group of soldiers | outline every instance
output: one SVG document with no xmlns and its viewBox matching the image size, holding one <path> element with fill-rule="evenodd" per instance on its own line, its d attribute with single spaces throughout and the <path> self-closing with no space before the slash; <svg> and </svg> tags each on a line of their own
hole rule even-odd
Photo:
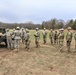
<svg viewBox="0 0 76 75">
<path fill-rule="evenodd" d="M 20 27 L 15 28 L 17 29 L 13 29 L 13 32 L 9 32 L 9 30 L 8 28 L 6 33 L 7 43 L 7 48 L 9 49 L 13 49 L 19 51 L 20 47 L 20 42 L 22 39 L 22 44 L 26 44 L 25 45 L 28 51 L 30 47 L 30 33 L 28 29 L 26 28 L 25 30 L 24 28 L 20 29 Z M 50 42 L 52 45 L 55 44 L 59 44 L 59 47 L 60 51 L 63 51 L 64 37 L 64 29 L 62 28 L 58 30 L 60 31 L 59 32 L 55 31 L 52 29 L 50 29 L 49 37 L 50 41 Z M 68 52 L 70 52 L 70 48 L 73 35 L 71 31 L 71 27 L 68 27 L 67 30 L 68 32 L 66 34 L 66 43 Z M 37 48 L 41 45 L 39 43 L 40 37 L 40 33 L 39 28 L 36 28 L 36 31 L 34 35 L 35 39 L 36 48 Z M 46 44 L 47 40 L 47 33 L 46 28 L 44 28 L 42 33 L 43 37 L 43 43 Z M 74 34 L 75 44 L 75 50 L 76 48 L 76 33 Z"/>
</svg>

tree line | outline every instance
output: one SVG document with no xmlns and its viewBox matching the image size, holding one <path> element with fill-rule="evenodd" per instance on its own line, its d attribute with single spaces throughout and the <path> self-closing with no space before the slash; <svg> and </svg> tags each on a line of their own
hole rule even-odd
<svg viewBox="0 0 76 75">
<path fill-rule="evenodd" d="M 56 29 L 65 28 L 66 29 L 69 25 L 72 29 L 76 30 L 76 20 L 74 20 L 72 19 L 65 22 L 64 20 L 60 19 L 52 18 L 54 19 L 52 19 L 48 21 L 43 21 L 42 24 L 34 24 L 33 22 L 23 23 L 6 23 L 0 22 L 0 27 L 8 28 L 12 28 L 10 29 L 14 28 L 18 27 L 17 26 L 26 28 L 31 29 L 35 29 L 37 26 L 39 29 L 43 29 L 44 27 L 48 29 Z"/>
</svg>

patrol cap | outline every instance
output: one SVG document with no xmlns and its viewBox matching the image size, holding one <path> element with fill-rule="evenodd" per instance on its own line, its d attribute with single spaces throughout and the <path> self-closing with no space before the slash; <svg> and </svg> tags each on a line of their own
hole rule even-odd
<svg viewBox="0 0 76 75">
<path fill-rule="evenodd" d="M 69 30 L 71 30 L 71 27 L 66 28 Z"/>
</svg>

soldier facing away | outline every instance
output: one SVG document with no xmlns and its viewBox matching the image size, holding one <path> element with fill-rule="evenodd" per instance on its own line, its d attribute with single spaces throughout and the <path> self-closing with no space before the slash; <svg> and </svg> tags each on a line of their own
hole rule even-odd
<svg viewBox="0 0 76 75">
<path fill-rule="evenodd" d="M 68 52 L 70 52 L 70 48 L 72 39 L 72 33 L 70 32 L 71 28 L 72 27 L 68 27 L 67 31 L 68 29 L 68 31 L 66 35 L 66 39 L 67 47 Z"/>
<path fill-rule="evenodd" d="M 53 29 L 51 29 L 49 35 L 50 41 L 52 45 L 54 42 L 54 34 Z"/>
<path fill-rule="evenodd" d="M 28 29 L 26 29 L 26 31 L 25 42 L 26 47 L 29 51 L 30 45 L 30 34 Z"/>
<path fill-rule="evenodd" d="M 22 37 L 22 43 L 24 44 L 25 39 L 25 35 L 26 33 L 24 28 L 22 28 L 21 39 Z"/>
<path fill-rule="evenodd" d="M 15 50 L 19 51 L 20 45 L 21 36 L 20 27 L 17 27 L 15 31 Z"/>
<path fill-rule="evenodd" d="M 6 34 L 7 44 L 7 48 L 10 49 L 11 49 L 12 45 L 11 44 L 12 41 L 11 34 L 9 31 L 9 30 L 8 28 Z"/>
<path fill-rule="evenodd" d="M 74 35 L 75 43 L 75 51 L 76 49 L 76 31 Z"/>
<path fill-rule="evenodd" d="M 59 39 L 59 46 L 61 52 L 63 50 L 63 46 L 64 38 L 64 32 L 63 34 L 64 29 L 62 27 L 60 30 L 60 33 L 58 37 Z"/>
<path fill-rule="evenodd" d="M 36 47 L 37 49 L 40 45 L 39 44 L 40 35 L 39 28 L 36 28 L 36 31 L 34 35 L 35 37 L 35 41 Z"/>
<path fill-rule="evenodd" d="M 47 34 L 46 29 L 45 27 L 44 30 L 42 34 L 43 36 L 43 41 L 45 45 L 46 42 Z"/>
</svg>

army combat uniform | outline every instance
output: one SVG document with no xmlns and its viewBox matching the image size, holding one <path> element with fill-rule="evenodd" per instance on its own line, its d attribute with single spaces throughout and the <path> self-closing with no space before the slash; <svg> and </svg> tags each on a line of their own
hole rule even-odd
<svg viewBox="0 0 76 75">
<path fill-rule="evenodd" d="M 26 33 L 24 28 L 23 27 L 21 35 L 22 41 L 23 45 L 24 44 L 25 38 Z"/>
<path fill-rule="evenodd" d="M 37 49 L 40 45 L 39 44 L 40 34 L 38 28 L 36 28 L 36 31 L 34 35 L 35 37 L 35 42 Z"/>
<path fill-rule="evenodd" d="M 72 33 L 70 31 L 71 27 L 68 27 L 68 31 L 66 35 L 66 39 L 68 52 L 70 52 L 70 47 L 72 39 Z"/>
<path fill-rule="evenodd" d="M 11 45 L 12 40 L 11 35 L 11 34 L 8 29 L 6 33 L 7 44 L 7 48 L 10 49 L 11 49 L 12 46 Z"/>
<path fill-rule="evenodd" d="M 20 28 L 18 26 L 17 29 L 15 31 L 15 48 L 18 52 L 19 51 L 20 45 L 21 35 Z"/>
<path fill-rule="evenodd" d="M 55 31 L 54 36 L 54 44 L 57 44 L 58 42 L 58 36 L 57 31 Z"/>
<path fill-rule="evenodd" d="M 46 29 L 45 27 L 44 30 L 42 34 L 43 34 L 43 41 L 45 45 L 46 42 L 47 34 Z"/>
<path fill-rule="evenodd" d="M 28 29 L 26 29 L 26 31 L 25 42 L 26 48 L 29 49 L 30 47 L 30 34 Z"/>
<path fill-rule="evenodd" d="M 11 37 L 12 35 L 12 49 L 15 49 L 15 32 L 14 34 L 15 30 L 13 30 Z"/>
<path fill-rule="evenodd" d="M 49 36 L 51 44 L 55 43 L 54 42 L 54 33 L 52 29 L 51 30 L 49 34 Z"/>
<path fill-rule="evenodd" d="M 64 39 L 64 35 L 63 30 L 65 29 L 60 29 L 61 32 L 60 33 L 58 37 L 59 39 L 59 46 L 61 52 L 63 49 L 63 45 Z"/>
</svg>

